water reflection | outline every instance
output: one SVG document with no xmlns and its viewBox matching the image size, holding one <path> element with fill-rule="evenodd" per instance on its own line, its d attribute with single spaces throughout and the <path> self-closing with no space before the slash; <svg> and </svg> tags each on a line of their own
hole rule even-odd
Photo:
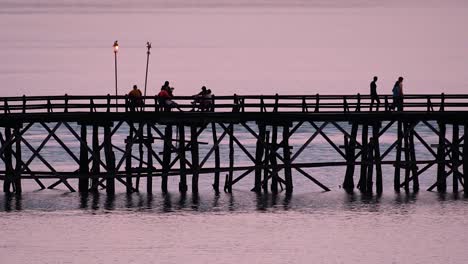
<svg viewBox="0 0 468 264">
<path fill-rule="evenodd" d="M 21 211 L 22 209 L 22 194 L 6 193 L 4 199 L 4 209 L 6 212 L 15 211 Z"/>
<path fill-rule="evenodd" d="M 460 194 L 442 194 L 430 192 L 417 193 L 405 192 L 382 195 L 368 195 L 357 192 L 339 192 L 296 194 L 292 195 L 281 192 L 277 194 L 269 193 L 236 192 L 231 194 L 227 193 L 208 193 L 198 194 L 171 192 L 154 196 L 139 193 L 110 195 L 93 191 L 87 194 L 71 193 L 65 193 L 49 192 L 14 194 L 0 194 L 0 211 L 12 211 L 29 210 L 46 211 L 69 210 L 114 211 L 157 212 L 168 213 L 180 211 L 189 212 L 224 212 L 281 211 L 299 211 L 307 213 L 322 213 L 326 214 L 332 211 L 351 211 L 406 214 L 413 212 L 418 208 L 418 204 L 424 205 L 435 204 L 447 205 L 452 204 L 466 204 L 468 198 Z"/>
</svg>

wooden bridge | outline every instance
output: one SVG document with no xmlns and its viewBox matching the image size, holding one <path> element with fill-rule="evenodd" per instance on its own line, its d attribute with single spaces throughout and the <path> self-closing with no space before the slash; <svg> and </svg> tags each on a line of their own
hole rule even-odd
<svg viewBox="0 0 468 264">
<path fill-rule="evenodd" d="M 447 191 L 447 179 L 451 179 L 454 193 L 463 190 L 468 194 L 468 188 L 463 188 L 468 181 L 468 146 L 465 139 L 468 129 L 468 94 L 405 95 L 402 111 L 392 109 L 392 98 L 387 95 L 380 96 L 380 104 L 372 103 L 368 95 L 260 95 L 215 96 L 202 111 L 192 104 L 193 97 L 174 97 L 181 110 L 166 108 L 158 104 L 158 97 L 144 97 L 144 106 L 133 107 L 126 96 L 54 96 L 8 97 L 0 98 L 0 179 L 4 181 L 3 192 L 22 192 L 22 180 L 34 180 L 40 188 L 53 188 L 63 183 L 70 191 L 76 191 L 73 182 L 77 181 L 80 193 L 105 189 L 108 194 L 114 194 L 116 184 L 122 184 L 128 192 L 140 191 L 140 178 L 146 178 L 146 192 L 152 193 L 154 177 L 161 177 L 161 188 L 164 193 L 168 190 L 168 177 L 180 177 L 179 190 L 185 193 L 188 188 L 187 177 L 191 176 L 191 192 L 198 192 L 199 175 L 213 176 L 213 189 L 218 192 L 224 179 L 224 191 L 231 192 L 233 186 L 241 180 L 251 179 L 252 190 L 277 192 L 284 189 L 289 193 L 293 191 L 293 177 L 305 177 L 325 191 L 331 190 L 308 172 L 308 168 L 335 166 L 344 166 L 346 170 L 342 184 L 345 190 L 352 191 L 356 185 L 359 190 L 367 193 L 383 191 L 382 166 L 394 166 L 393 190 L 419 190 L 419 177 L 434 165 L 438 169 L 429 190 Z M 305 150 L 312 148 L 317 137 L 324 139 L 337 155 L 338 160 L 322 161 L 311 160 L 304 156 Z M 60 169 L 42 151 L 52 139 L 59 145 L 64 157 L 76 165 Z M 298 145 L 290 140 L 298 130 L 307 128 L 309 132 L 304 144 Z M 32 128 L 41 128 L 44 133 L 39 145 L 34 146 L 28 133 Z M 428 131 L 438 138 L 437 144 L 430 144 L 421 134 L 420 129 Z M 235 133 L 241 129 L 257 142 L 251 146 Z M 250 164 L 235 165 L 235 151 L 239 151 Z M 420 159 L 414 145 L 424 147 L 431 159 Z M 379 141 L 384 135 L 393 137 L 392 144 L 384 148 Z M 325 128 L 333 128 L 334 134 L 339 133 L 342 141 L 333 140 Z M 64 136 L 71 137 L 80 147 L 74 148 L 64 140 Z M 200 144 L 207 145 L 209 151 L 200 157 Z M 210 143 L 200 141 L 200 135 L 210 134 Z M 221 142 L 226 142 L 228 153 L 221 153 Z M 228 162 L 221 162 L 221 154 L 226 154 Z M 35 162 L 41 163 L 42 170 L 31 165 Z M 118 135 L 123 133 L 127 136 L 118 142 Z M 452 135 L 447 135 L 447 127 L 451 128 Z M 395 153 L 395 158 L 390 159 L 390 152 Z M 355 170 L 359 171 L 355 180 Z"/>
</svg>

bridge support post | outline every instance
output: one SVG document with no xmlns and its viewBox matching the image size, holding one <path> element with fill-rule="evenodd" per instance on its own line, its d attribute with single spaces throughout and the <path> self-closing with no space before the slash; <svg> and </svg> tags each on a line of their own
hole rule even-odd
<svg viewBox="0 0 468 264">
<path fill-rule="evenodd" d="M 180 175 L 179 190 L 181 193 L 185 193 L 188 189 L 187 184 L 186 162 L 186 157 L 185 153 L 186 149 L 185 144 L 185 128 L 183 124 L 179 124 L 178 127 L 179 142 L 179 146 L 178 153 L 179 151 L 180 171 Z"/>
<path fill-rule="evenodd" d="M 405 167 L 405 173 L 404 188 L 406 192 L 409 192 L 409 186 L 410 178 L 411 168 L 413 164 L 410 159 L 410 144 L 409 133 L 410 125 L 407 121 L 404 124 L 404 150 L 405 164 L 404 169 Z"/>
<path fill-rule="evenodd" d="M 368 144 L 368 124 L 363 124 L 362 133 L 362 140 L 361 159 L 360 178 L 357 186 L 360 190 L 362 192 L 367 192 L 366 185 L 367 174 L 368 158 L 369 147 Z"/>
<path fill-rule="evenodd" d="M 131 121 L 129 124 L 129 134 L 126 140 L 126 146 L 125 151 L 126 157 L 125 159 L 126 163 L 125 167 L 126 177 L 126 192 L 131 194 L 133 185 L 132 180 L 132 151 L 133 143 L 134 139 L 133 124 Z"/>
<path fill-rule="evenodd" d="M 91 171 L 93 175 L 92 180 L 91 187 L 91 191 L 96 192 L 98 189 L 99 182 L 99 178 L 98 176 L 100 172 L 100 160 L 99 137 L 98 139 L 99 133 L 99 128 L 97 125 L 93 125 L 92 140 L 93 161 Z"/>
<path fill-rule="evenodd" d="M 403 136 L 402 125 L 403 127 L 402 121 L 397 121 L 397 136 L 396 157 L 395 163 L 394 182 L 394 188 L 395 192 L 399 193 L 400 191 L 400 178 L 401 158 L 402 144 Z"/>
<path fill-rule="evenodd" d="M 379 123 L 374 124 L 372 128 L 373 140 L 374 147 L 373 150 L 375 154 L 374 155 L 375 164 L 376 170 L 376 191 L 379 195 L 383 192 L 382 171 L 381 163 L 380 146 L 379 133 L 379 129 L 381 125 L 380 121 Z"/>
<path fill-rule="evenodd" d="M 13 182 L 15 193 L 20 194 L 18 193 L 22 193 L 22 184 L 21 180 L 22 172 L 22 157 L 21 140 L 21 136 L 20 132 L 19 127 L 15 127 L 14 130 L 14 134 L 16 138 L 16 143 L 15 141 L 16 146 L 15 167 L 15 174 Z"/>
<path fill-rule="evenodd" d="M 418 167 L 416 163 L 416 154 L 414 140 L 414 136 L 415 134 L 414 130 L 414 126 L 411 126 L 409 133 L 409 139 L 410 155 L 411 165 L 410 163 L 412 173 L 413 181 L 413 191 L 418 193 L 419 189 L 419 184 Z"/>
<path fill-rule="evenodd" d="M 368 162 L 367 172 L 366 183 L 365 181 L 366 187 L 366 193 L 371 194 L 373 191 L 373 174 L 374 160 L 374 156 L 375 142 L 373 137 L 371 137 L 369 141 L 367 158 Z"/>
<path fill-rule="evenodd" d="M 116 166 L 115 155 L 112 149 L 112 138 L 111 127 L 109 126 L 105 126 L 104 129 L 104 148 L 106 163 L 107 169 L 108 167 L 108 172 L 106 182 L 106 193 L 109 195 L 114 195 L 115 193 L 115 179 L 116 175 L 115 166 Z"/>
<path fill-rule="evenodd" d="M 87 127 L 85 124 L 81 124 L 81 131 L 80 152 L 80 158 L 79 175 L 80 173 L 79 182 L 79 187 L 78 185 L 79 192 L 88 192 L 89 186 L 89 167 L 88 156 L 87 135 Z"/>
<path fill-rule="evenodd" d="M 252 191 L 257 192 L 261 192 L 261 187 L 262 169 L 261 165 L 263 164 L 263 156 L 265 148 L 265 134 L 266 128 L 264 124 L 258 124 L 259 133 L 256 145 L 255 166 L 256 166 L 255 171 L 255 178 L 254 187 Z"/>
<path fill-rule="evenodd" d="M 229 171 L 225 184 L 225 188 L 224 188 L 228 193 L 232 193 L 232 182 L 233 178 L 234 158 L 234 126 L 231 122 L 228 127 L 229 141 Z"/>
<path fill-rule="evenodd" d="M 163 193 L 167 193 L 168 190 L 167 185 L 168 179 L 168 175 L 170 168 L 170 164 L 172 148 L 171 149 L 172 143 L 172 125 L 166 125 L 165 130 L 164 136 L 163 157 L 162 179 L 161 184 L 161 189 Z"/>
<path fill-rule="evenodd" d="M 146 141 L 150 140 L 149 138 L 145 139 L 144 135 L 144 131 L 145 123 L 141 122 L 139 122 L 139 128 L 137 132 L 138 134 L 138 138 L 139 162 L 138 169 L 135 186 L 136 191 L 139 192 L 140 190 L 140 184 L 141 174 L 143 169 L 144 157 L 144 150 L 143 146 L 145 145 L 146 147 Z"/>
<path fill-rule="evenodd" d="M 9 142 L 12 136 L 11 133 L 11 128 L 9 127 L 5 127 L 5 144 L 7 144 L 5 148 L 3 153 L 4 157 L 5 169 L 5 178 L 3 186 L 3 190 L 6 194 L 11 192 L 12 180 L 14 176 L 12 161 L 12 144 L 10 143 Z"/>
<path fill-rule="evenodd" d="M 284 165 L 284 169 L 286 185 L 286 193 L 288 194 L 292 193 L 293 189 L 293 184 L 291 166 L 291 152 L 289 144 L 289 133 L 290 133 L 289 129 L 289 125 L 284 125 L 283 128 L 283 147 Z"/>
<path fill-rule="evenodd" d="M 192 193 L 197 195 L 198 191 L 199 169 L 199 146 L 198 139 L 197 130 L 195 125 L 191 125 L 191 146 L 192 164 L 192 168 L 193 172 L 192 177 Z"/>
<path fill-rule="evenodd" d="M 357 123 L 353 123 L 352 125 L 350 137 L 346 148 L 347 164 L 344 182 L 343 183 L 343 188 L 348 192 L 352 192 L 354 188 L 354 181 L 353 176 L 354 178 L 355 162 L 355 152 L 357 139 L 358 125 Z"/>
<path fill-rule="evenodd" d="M 468 123 L 465 123 L 464 125 L 464 129 L 463 133 L 464 137 L 463 150 L 463 173 L 464 177 L 463 181 L 464 185 L 464 194 L 467 195 L 468 195 Z"/>
<path fill-rule="evenodd" d="M 270 131 L 266 131 L 265 134 L 265 154 L 263 163 L 264 167 L 264 174 L 263 172 L 264 177 L 262 187 L 265 193 L 269 192 L 268 191 L 268 181 L 271 174 L 269 170 L 270 160 L 269 156 L 270 156 L 271 149 L 270 146 L 271 146 L 270 141 Z"/>
<path fill-rule="evenodd" d="M 219 189 L 220 173 L 219 168 L 220 170 L 220 155 L 219 144 L 217 144 L 218 139 L 217 137 L 216 124 L 214 121 L 212 124 L 212 135 L 214 144 L 216 144 L 214 147 L 215 161 L 215 174 L 214 179 L 213 188 L 216 193 L 219 193 Z"/>
<path fill-rule="evenodd" d="M 458 124 L 454 123 L 453 125 L 452 134 L 452 166 L 453 170 L 452 174 L 453 186 L 453 191 L 454 193 L 458 193 L 459 186 L 458 185 L 459 171 L 459 167 L 458 169 L 460 163 L 459 158 L 459 141 L 458 143 L 459 137 L 459 129 Z"/>
<path fill-rule="evenodd" d="M 152 194 L 153 176 L 153 151 L 152 144 L 153 140 L 151 124 L 147 122 L 147 134 L 148 140 L 146 141 L 147 151 L 147 177 L 146 181 L 147 185 L 147 194 L 150 195 Z"/>
<path fill-rule="evenodd" d="M 276 156 L 277 149 L 277 126 L 273 124 L 272 129 L 272 133 L 270 153 L 269 152 L 270 160 L 272 167 L 271 172 L 272 170 L 271 178 L 272 180 L 271 185 L 271 189 L 272 193 L 277 193 L 278 191 L 278 176 L 279 178 L 278 172 Z"/>
<path fill-rule="evenodd" d="M 446 182 L 445 161 L 445 142 L 446 128 L 446 124 L 440 121 L 439 122 L 439 139 L 437 151 L 437 188 L 438 192 L 446 193 Z"/>
</svg>

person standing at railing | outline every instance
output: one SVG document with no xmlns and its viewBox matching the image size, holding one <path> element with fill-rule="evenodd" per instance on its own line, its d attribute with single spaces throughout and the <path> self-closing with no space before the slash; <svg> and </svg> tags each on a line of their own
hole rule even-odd
<svg viewBox="0 0 468 264">
<path fill-rule="evenodd" d="M 140 106 L 142 105 L 142 94 L 141 90 L 138 89 L 137 85 L 134 85 L 132 90 L 129 92 L 128 96 L 130 111 L 133 112 Z"/>
<path fill-rule="evenodd" d="M 370 91 L 371 99 L 370 110 L 371 112 L 373 107 L 374 101 L 377 103 L 376 106 L 376 111 L 378 111 L 380 105 L 380 101 L 377 92 L 377 86 L 376 81 L 377 83 L 378 77 L 374 75 L 373 80 L 370 84 Z"/>
<path fill-rule="evenodd" d="M 398 111 L 402 111 L 403 109 L 403 82 L 404 78 L 400 76 L 394 85 L 394 86 L 392 90 L 393 100 L 393 108 Z"/>
</svg>

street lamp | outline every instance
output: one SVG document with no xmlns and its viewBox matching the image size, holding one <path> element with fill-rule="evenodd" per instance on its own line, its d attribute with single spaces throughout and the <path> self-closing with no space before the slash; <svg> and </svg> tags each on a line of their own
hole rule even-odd
<svg viewBox="0 0 468 264">
<path fill-rule="evenodd" d="M 118 93 L 117 76 L 117 53 L 119 49 L 119 45 L 117 40 L 115 40 L 113 46 L 114 53 L 115 65 L 115 90 L 116 100 L 115 98 L 116 106 L 116 110 L 118 113 L 118 101 L 117 97 Z"/>
<path fill-rule="evenodd" d="M 150 42 L 147 42 L 146 46 L 147 48 L 147 56 L 146 71 L 145 80 L 144 93 L 144 97 L 146 97 L 147 93 L 147 81 L 148 73 L 149 59 L 150 51 L 151 47 L 152 47 Z"/>
</svg>

